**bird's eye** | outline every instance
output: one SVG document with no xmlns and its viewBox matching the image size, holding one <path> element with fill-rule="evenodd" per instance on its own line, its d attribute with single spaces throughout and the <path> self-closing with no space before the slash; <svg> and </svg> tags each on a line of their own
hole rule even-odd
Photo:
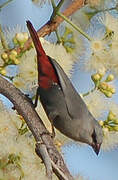
<svg viewBox="0 0 118 180">
<path fill-rule="evenodd" d="M 95 129 L 92 134 L 92 138 L 94 143 L 98 143 L 97 142 L 96 136 Z"/>
</svg>

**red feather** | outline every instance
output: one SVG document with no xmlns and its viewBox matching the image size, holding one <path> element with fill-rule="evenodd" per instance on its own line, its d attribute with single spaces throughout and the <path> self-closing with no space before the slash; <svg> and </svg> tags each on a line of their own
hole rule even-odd
<svg viewBox="0 0 118 180">
<path fill-rule="evenodd" d="M 27 26 L 29 30 L 31 36 L 35 47 L 36 48 L 37 56 L 38 73 L 38 83 L 40 87 L 47 89 L 51 87 L 52 83 L 59 83 L 57 75 L 55 71 L 55 70 L 50 62 L 50 61 L 43 48 L 40 41 L 37 33 L 30 21 L 27 21 Z"/>
</svg>

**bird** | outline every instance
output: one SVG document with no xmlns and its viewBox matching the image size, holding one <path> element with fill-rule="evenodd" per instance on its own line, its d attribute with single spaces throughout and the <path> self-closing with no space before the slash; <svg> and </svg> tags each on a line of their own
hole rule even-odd
<svg viewBox="0 0 118 180">
<path fill-rule="evenodd" d="M 103 141 L 103 133 L 102 128 L 99 124 L 98 122 L 93 116 L 88 109 L 87 106 L 82 98 L 77 92 L 74 87 L 71 81 L 66 74 L 62 68 L 55 59 L 53 59 L 47 55 L 46 54 L 42 46 L 39 38 L 38 35 L 31 22 L 28 20 L 26 23 L 37 53 L 38 78 L 38 86 L 35 105 L 37 104 L 38 96 L 40 96 L 40 100 L 46 114 L 48 118 L 55 128 L 59 130 L 61 133 L 74 140 L 80 142 L 90 145 L 93 149 L 96 154 L 98 155 L 100 150 L 101 145 Z"/>
</svg>

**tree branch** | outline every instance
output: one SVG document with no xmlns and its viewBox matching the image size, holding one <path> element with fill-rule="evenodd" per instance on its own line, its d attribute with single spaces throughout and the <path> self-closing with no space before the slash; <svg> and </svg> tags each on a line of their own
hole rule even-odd
<svg viewBox="0 0 118 180">
<path fill-rule="evenodd" d="M 37 155 L 41 157 L 43 161 L 46 168 L 46 175 L 48 178 L 50 180 L 52 179 L 52 167 L 51 160 L 47 151 L 47 149 L 44 143 L 43 144 L 41 139 L 41 142 L 37 142 L 36 145 L 35 152 L 36 150 Z"/>
<path fill-rule="evenodd" d="M 43 27 L 38 30 L 38 35 L 39 37 L 43 37 L 47 35 L 56 30 L 59 25 L 64 21 L 63 18 L 62 18 L 58 16 L 59 17 L 54 17 L 56 18 L 52 21 L 47 22 Z M 67 17 L 71 15 L 75 12 L 82 7 L 83 7 L 84 3 L 84 0 L 74 0 L 69 6 L 62 14 Z M 21 51 L 25 51 L 31 47 L 31 46 L 32 41 L 30 37 L 26 43 L 25 42 L 24 48 L 20 49 L 22 48 L 19 47 L 16 49 L 19 54 Z"/>
<path fill-rule="evenodd" d="M 7 97 L 14 105 L 19 114 L 23 116 L 24 119 L 32 133 L 36 141 L 36 142 L 40 142 L 41 139 L 42 141 L 45 145 L 50 158 L 51 158 L 52 162 L 53 160 L 54 166 L 51 162 L 53 169 L 53 170 L 56 175 L 60 180 L 73 180 L 73 178 L 70 174 L 66 166 L 62 157 L 54 145 L 51 137 L 49 133 L 45 127 L 42 121 L 35 110 L 33 106 L 34 105 L 30 103 L 29 100 L 19 89 L 15 88 L 15 86 L 2 77 L 0 75 L 0 93 Z M 66 179 L 62 176 L 63 173 L 66 177 Z M 56 169 L 59 169 L 62 173 L 61 175 L 60 172 Z M 59 168 L 55 168 L 55 164 L 57 167 Z M 39 150 L 40 152 L 40 147 Z"/>
</svg>

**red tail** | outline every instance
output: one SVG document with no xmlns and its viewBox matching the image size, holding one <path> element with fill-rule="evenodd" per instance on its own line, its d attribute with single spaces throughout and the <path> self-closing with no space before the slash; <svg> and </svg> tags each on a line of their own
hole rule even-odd
<svg viewBox="0 0 118 180">
<path fill-rule="evenodd" d="M 42 46 L 37 33 L 34 28 L 30 21 L 27 21 L 27 26 L 29 30 L 31 36 L 35 47 L 36 48 L 37 56 L 38 72 L 38 83 L 40 86 L 40 87 L 48 89 L 48 87 L 49 89 L 51 85 L 54 81 L 54 83 L 58 83 L 58 78 L 54 69 L 48 58 L 48 57 L 45 52 Z"/>
</svg>

